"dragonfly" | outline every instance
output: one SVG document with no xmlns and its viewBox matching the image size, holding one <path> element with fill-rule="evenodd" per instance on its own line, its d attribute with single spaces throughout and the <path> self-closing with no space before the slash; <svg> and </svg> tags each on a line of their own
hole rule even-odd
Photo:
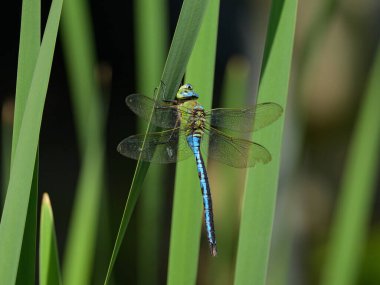
<svg viewBox="0 0 380 285">
<path fill-rule="evenodd" d="M 118 152 L 124 156 L 132 159 L 164 164 L 176 162 L 194 156 L 199 178 L 203 201 L 205 225 L 211 256 L 217 256 L 217 250 L 211 192 L 203 155 L 207 155 L 209 158 L 236 168 L 247 168 L 259 163 L 265 164 L 271 161 L 271 154 L 264 146 L 246 139 L 230 135 L 231 131 L 235 133 L 248 133 L 263 128 L 277 120 L 283 112 L 282 106 L 272 102 L 264 103 L 242 109 L 226 108 L 219 108 L 207 110 L 198 102 L 199 95 L 195 92 L 191 84 L 184 84 L 179 88 L 174 100 L 155 100 L 139 94 L 132 94 L 126 97 L 126 105 L 137 115 L 157 126 L 166 129 L 162 131 L 130 136 L 121 141 L 117 148 Z"/>
</svg>

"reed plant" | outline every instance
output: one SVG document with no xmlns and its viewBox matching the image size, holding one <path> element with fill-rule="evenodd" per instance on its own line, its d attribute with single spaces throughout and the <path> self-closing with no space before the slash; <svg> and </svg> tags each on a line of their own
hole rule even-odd
<svg viewBox="0 0 380 285">
<path fill-rule="evenodd" d="M 218 257 L 209 256 L 202 228 L 202 200 L 194 158 L 179 162 L 170 177 L 175 179 L 168 259 L 162 267 L 162 244 L 159 239 L 164 236 L 161 224 L 164 218 L 164 189 L 162 181 L 167 177 L 167 169 L 162 166 L 154 166 L 139 160 L 135 169 L 125 169 L 134 174 L 131 185 L 126 185 L 124 210 L 121 217 L 111 218 L 120 221 L 117 233 L 112 233 L 105 221 L 108 214 L 105 176 L 106 170 L 106 134 L 108 107 L 108 99 L 94 73 L 98 68 L 93 26 L 87 3 L 83 0 L 65 0 L 62 17 L 62 41 L 68 77 L 81 164 L 61 268 L 52 207 L 48 193 L 43 194 L 40 216 L 38 247 L 37 251 L 39 176 L 38 142 L 63 1 L 53 0 L 41 42 L 40 0 L 23 0 L 12 140 L 10 125 L 3 119 L 2 130 L 2 158 L 4 203 L 0 227 L 0 284 L 34 284 L 37 258 L 39 262 L 39 284 L 111 284 L 115 265 L 125 236 L 138 200 L 141 197 L 135 234 L 138 240 L 136 265 L 138 284 L 159 284 L 166 273 L 166 284 L 267 284 L 268 266 L 282 152 L 281 154 L 295 32 L 298 0 L 272 0 L 260 75 L 258 92 L 247 92 L 250 79 L 250 65 L 246 59 L 234 58 L 228 62 L 223 86 L 222 107 L 243 108 L 250 106 L 247 102 L 253 102 L 257 93 L 257 103 L 275 102 L 283 108 L 283 114 L 275 123 L 247 138 L 264 145 L 271 153 L 271 163 L 246 170 L 235 170 L 207 161 L 214 204 L 216 232 L 220 247 Z M 219 0 L 184 0 L 173 37 L 170 42 L 168 28 L 168 1 L 137 0 L 135 4 L 135 35 L 137 91 L 158 100 L 172 100 L 182 82 L 191 83 L 200 95 L 199 101 L 207 110 L 213 107 L 216 56 L 218 48 Z M 379 150 L 378 105 L 380 59 L 377 55 L 353 135 L 341 187 L 321 284 L 354 284 L 358 273 L 374 192 Z M 331 16 L 336 2 L 327 3 L 312 31 L 316 37 Z M 157 129 L 148 122 L 138 128 L 147 133 Z M 308 55 L 306 50 L 302 56 L 306 63 Z M 108 248 L 99 255 L 99 247 Z M 311 47 L 316 42 L 310 39 Z M 168 269 L 163 275 L 162 268 Z"/>
</svg>

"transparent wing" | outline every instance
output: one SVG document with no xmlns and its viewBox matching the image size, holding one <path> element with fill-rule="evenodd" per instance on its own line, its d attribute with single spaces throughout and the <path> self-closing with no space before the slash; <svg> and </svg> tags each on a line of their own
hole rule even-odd
<svg viewBox="0 0 380 285">
<path fill-rule="evenodd" d="M 126 97 L 125 101 L 127 105 L 133 112 L 147 121 L 149 121 L 153 107 L 154 111 L 152 117 L 152 123 L 157 126 L 165 128 L 173 128 L 177 127 L 179 122 L 178 119 L 179 118 L 178 113 L 179 111 L 175 105 L 165 105 L 167 104 L 157 102 L 150 98 L 143 95 L 137 94 L 131 94 Z"/>
<path fill-rule="evenodd" d="M 140 158 L 140 152 L 141 154 L 141 160 L 146 161 L 165 164 L 166 163 L 174 163 L 177 161 L 188 158 L 192 153 L 186 142 L 184 134 L 180 136 L 180 128 L 175 128 L 167 131 L 150 133 L 147 134 L 144 145 L 143 144 L 145 135 L 143 134 L 133 135 L 120 142 L 117 148 L 119 153 L 127 157 L 137 160 Z"/>
<path fill-rule="evenodd" d="M 228 165 L 236 168 L 240 168 L 253 167 L 257 163 L 267 163 L 271 160 L 271 156 L 266 148 L 254 142 L 239 138 L 235 138 L 228 136 L 222 132 L 213 128 L 208 131 L 209 139 L 209 143 L 208 152 L 205 148 L 204 152 L 208 153 L 208 157 L 215 160 Z"/>
<path fill-rule="evenodd" d="M 244 109 L 220 108 L 210 110 L 207 114 L 207 116 L 211 116 L 210 122 L 211 126 L 238 132 L 248 132 L 255 131 L 264 127 L 270 124 L 275 121 L 279 118 L 283 111 L 282 107 L 275 103 L 270 102 L 268 103 L 264 103 Z"/>
</svg>

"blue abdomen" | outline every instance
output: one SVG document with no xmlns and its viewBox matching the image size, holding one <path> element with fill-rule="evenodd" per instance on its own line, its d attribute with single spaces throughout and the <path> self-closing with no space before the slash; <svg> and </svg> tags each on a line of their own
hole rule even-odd
<svg viewBox="0 0 380 285">
<path fill-rule="evenodd" d="M 214 256 L 217 254 L 216 244 L 216 240 L 214 226 L 213 215 L 211 194 L 209 184 L 208 178 L 204 162 L 200 151 L 201 135 L 197 134 L 192 134 L 187 137 L 187 141 L 195 156 L 202 194 L 203 199 L 204 211 L 205 223 L 209 244 L 211 254 Z"/>
</svg>

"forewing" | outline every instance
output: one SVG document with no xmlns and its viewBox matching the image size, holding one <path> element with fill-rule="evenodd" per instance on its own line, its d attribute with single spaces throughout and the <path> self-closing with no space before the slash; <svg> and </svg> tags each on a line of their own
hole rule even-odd
<svg viewBox="0 0 380 285">
<path fill-rule="evenodd" d="M 264 103 L 244 109 L 222 108 L 213 109 L 206 115 L 211 117 L 210 122 L 211 126 L 216 127 L 221 129 L 225 129 L 238 132 L 248 132 L 255 131 L 264 127 L 270 124 L 275 121 L 279 118 L 283 111 L 282 107 L 275 103 L 270 102 L 268 103 Z"/>
<path fill-rule="evenodd" d="M 139 94 L 131 94 L 126 97 L 125 101 L 128 107 L 136 114 L 144 119 L 148 122 L 152 117 L 152 123 L 156 126 L 167 128 L 173 128 L 177 127 L 179 123 L 178 118 L 178 110 L 176 106 L 166 104 L 157 102 L 150 98 Z M 151 115 L 153 108 L 154 108 L 153 114 Z"/>
<path fill-rule="evenodd" d="M 208 131 L 209 137 L 208 157 L 212 159 L 236 168 L 240 168 L 253 167 L 257 163 L 261 163 L 265 164 L 271 161 L 271 156 L 266 148 L 256 143 L 244 139 L 236 138 L 231 137 L 218 130 L 212 128 Z"/>
<path fill-rule="evenodd" d="M 180 136 L 180 128 L 177 128 L 161 132 L 148 133 L 144 142 L 145 135 L 143 134 L 133 135 L 125 139 L 118 145 L 117 149 L 119 153 L 125 156 L 136 160 L 140 159 L 144 161 L 166 164 L 167 163 L 174 163 L 177 161 L 188 158 L 191 154 L 191 150 L 187 145 L 183 135 Z"/>
</svg>

